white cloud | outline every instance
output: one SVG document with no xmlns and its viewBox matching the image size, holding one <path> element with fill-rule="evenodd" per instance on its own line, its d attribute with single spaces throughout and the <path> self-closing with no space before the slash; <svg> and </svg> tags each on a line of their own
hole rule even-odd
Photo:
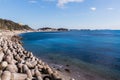
<svg viewBox="0 0 120 80">
<path fill-rule="evenodd" d="M 42 1 L 52 2 L 56 2 L 58 7 L 63 8 L 65 8 L 65 4 L 72 3 L 80 3 L 85 1 L 83 0 L 44 0 Z"/>
<path fill-rule="evenodd" d="M 107 10 L 114 10 L 114 8 L 107 8 Z"/>
<path fill-rule="evenodd" d="M 57 2 L 58 7 L 64 7 L 64 5 L 70 3 L 74 2 L 79 3 L 85 1 L 83 0 L 58 0 L 58 4 Z"/>
<path fill-rule="evenodd" d="M 57 0 L 55 0 L 42 0 L 44 1 L 53 2 Z"/>
<path fill-rule="evenodd" d="M 35 0 L 29 0 L 29 3 L 37 3 L 37 1 Z"/>
<path fill-rule="evenodd" d="M 95 7 L 91 7 L 90 10 L 95 11 L 98 9 Z"/>
</svg>

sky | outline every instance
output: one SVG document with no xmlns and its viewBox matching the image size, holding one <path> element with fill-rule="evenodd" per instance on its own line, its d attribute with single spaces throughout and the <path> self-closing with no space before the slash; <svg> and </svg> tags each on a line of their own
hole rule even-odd
<svg viewBox="0 0 120 80">
<path fill-rule="evenodd" d="M 0 0 L 0 18 L 12 20 L 14 21 L 22 24 L 26 24 L 35 29 L 43 27 L 53 27 L 57 28 L 62 27 L 74 29 L 120 29 L 120 0 Z"/>
</svg>

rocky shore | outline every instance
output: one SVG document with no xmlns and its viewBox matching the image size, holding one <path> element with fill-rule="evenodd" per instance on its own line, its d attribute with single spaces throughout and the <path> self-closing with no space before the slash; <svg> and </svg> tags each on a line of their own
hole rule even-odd
<svg viewBox="0 0 120 80">
<path fill-rule="evenodd" d="M 70 78 L 66 79 L 62 78 L 60 74 L 55 70 L 53 69 L 47 64 L 33 55 L 33 53 L 25 50 L 22 46 L 18 38 L 19 37 L 14 36 L 10 36 L 0 35 L 0 80 L 74 80 L 72 79 L 68 79 Z"/>
</svg>

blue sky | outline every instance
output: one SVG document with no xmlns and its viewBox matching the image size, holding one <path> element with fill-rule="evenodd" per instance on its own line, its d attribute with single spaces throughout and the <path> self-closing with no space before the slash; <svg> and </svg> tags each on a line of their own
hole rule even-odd
<svg viewBox="0 0 120 80">
<path fill-rule="evenodd" d="M 33 28 L 37 29 L 38 28 L 47 26 L 50 27 L 64 27 L 68 28 L 87 29 L 120 29 L 120 0 L 0 0 L 0 18 L 12 20 L 19 23 L 26 24 L 27 24 Z"/>
</svg>

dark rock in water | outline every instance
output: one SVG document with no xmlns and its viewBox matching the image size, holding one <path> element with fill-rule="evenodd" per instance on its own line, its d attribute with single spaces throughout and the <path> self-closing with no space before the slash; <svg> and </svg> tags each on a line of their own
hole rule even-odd
<svg viewBox="0 0 120 80">
<path fill-rule="evenodd" d="M 67 72 L 70 73 L 71 72 L 70 69 L 63 69 Z"/>
<path fill-rule="evenodd" d="M 71 65 L 67 64 L 66 63 L 66 67 L 69 67 Z"/>
<path fill-rule="evenodd" d="M 62 71 L 58 68 L 57 69 L 58 71 Z"/>
</svg>

